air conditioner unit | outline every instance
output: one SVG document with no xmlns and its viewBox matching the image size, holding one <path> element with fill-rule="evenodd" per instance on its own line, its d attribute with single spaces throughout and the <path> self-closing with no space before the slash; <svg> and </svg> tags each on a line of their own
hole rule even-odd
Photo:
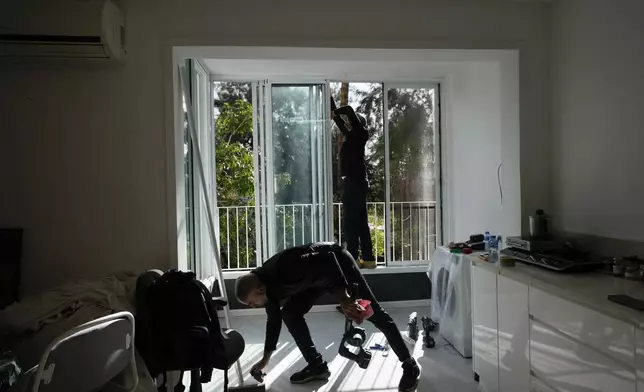
<svg viewBox="0 0 644 392">
<path fill-rule="evenodd" d="M 11 58 L 64 58 L 108 59 L 123 63 L 126 55 L 124 15 L 118 6 L 109 0 L 63 0 L 54 2 L 43 0 L 23 0 L 14 2 L 0 18 L 0 57 Z"/>
</svg>

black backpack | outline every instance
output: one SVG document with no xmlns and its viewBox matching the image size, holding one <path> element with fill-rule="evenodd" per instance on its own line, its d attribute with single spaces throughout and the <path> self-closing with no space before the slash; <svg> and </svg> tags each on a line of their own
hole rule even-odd
<svg viewBox="0 0 644 392">
<path fill-rule="evenodd" d="M 170 270 L 157 278 L 145 287 L 137 287 L 137 335 L 136 340 L 137 348 L 144 360 L 152 377 L 156 377 L 163 372 L 163 382 L 159 388 L 161 392 L 166 391 L 166 371 L 181 371 L 180 380 L 174 390 L 180 392 L 185 389 L 181 381 L 184 371 L 192 371 L 193 385 L 210 381 L 213 369 L 221 369 L 225 371 L 224 387 L 227 387 L 227 370 L 230 366 L 225 355 L 222 333 L 218 318 L 216 305 L 209 290 L 196 278 L 194 273 Z"/>
</svg>

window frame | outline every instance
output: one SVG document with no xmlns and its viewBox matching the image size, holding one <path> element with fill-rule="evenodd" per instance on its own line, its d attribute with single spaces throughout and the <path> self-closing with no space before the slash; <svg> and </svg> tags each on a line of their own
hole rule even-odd
<svg viewBox="0 0 644 392">
<path fill-rule="evenodd" d="M 216 192 L 217 187 L 215 169 L 216 155 L 213 118 L 214 104 L 211 75 L 202 63 L 193 59 L 186 59 L 186 75 L 189 81 L 188 86 L 195 118 L 199 145 L 206 179 L 211 182 L 207 184 L 209 200 L 214 223 L 219 221 Z M 209 236 L 205 202 L 201 188 L 201 182 L 196 179 L 193 144 L 188 142 L 188 162 L 189 167 L 186 171 L 192 178 L 185 184 L 187 191 L 186 206 L 191 209 L 186 212 L 186 237 L 189 241 L 189 254 L 187 260 L 187 265 L 189 269 L 195 272 L 198 278 L 205 278 L 215 275 L 216 268 L 213 262 L 214 258 L 214 250 Z M 219 225 L 215 223 L 214 227 L 217 244 L 220 244 Z"/>
<path fill-rule="evenodd" d="M 428 265 L 431 260 L 423 260 L 391 261 L 392 222 L 391 217 L 391 193 L 389 120 L 388 93 L 389 89 L 416 89 L 425 88 L 434 90 L 438 99 L 433 102 L 433 110 L 435 127 L 434 134 L 436 180 L 435 201 L 435 223 L 436 227 L 435 240 L 436 247 L 443 245 L 443 191 L 443 166 L 442 155 L 443 145 L 441 135 L 442 126 L 441 103 L 442 99 L 439 81 L 431 82 L 418 82 L 406 81 L 388 82 L 382 82 L 383 90 L 383 128 L 385 144 L 385 248 L 386 255 L 384 264 L 388 267 L 410 267 Z M 389 263 L 396 263 L 390 266 Z"/>
<path fill-rule="evenodd" d="M 435 132 L 436 159 L 438 183 L 436 194 L 436 246 L 442 246 L 445 231 L 444 220 L 445 207 L 443 201 L 446 190 L 444 186 L 444 158 L 443 153 L 445 142 L 441 136 L 443 125 L 443 108 L 441 104 L 445 98 L 441 89 L 442 80 L 432 80 L 419 82 L 414 79 L 385 82 L 380 80 L 352 78 L 349 83 L 378 83 L 383 85 L 383 103 L 387 101 L 386 93 L 388 88 L 433 88 L 437 92 L 438 104 L 434 103 L 434 113 L 437 118 L 437 132 Z M 390 205 L 390 189 L 387 185 L 385 207 L 385 238 L 386 254 L 385 263 L 372 270 L 362 270 L 368 274 L 389 273 L 407 273 L 423 271 L 429 264 L 431 260 L 421 260 L 391 261 L 390 235 L 387 231 L 391 224 L 387 205 Z M 321 84 L 326 85 L 327 97 L 330 97 L 330 83 L 342 82 L 337 79 L 322 79 L 318 77 L 281 77 L 266 79 L 259 81 L 270 88 L 274 85 Z M 224 78 L 208 72 L 211 101 L 209 106 L 211 123 L 211 129 L 214 136 L 214 95 L 212 89 L 214 82 L 230 82 L 251 83 L 251 89 L 255 86 L 256 81 L 241 77 L 230 77 Z M 386 145 L 385 162 L 388 167 L 390 160 L 388 146 L 389 142 L 388 131 L 389 125 L 387 116 L 389 109 L 387 105 L 383 105 L 383 131 Z M 226 278 L 237 276 L 241 273 L 249 271 L 251 268 L 223 269 Z M 213 208 L 213 216 L 217 223 L 219 220 L 218 208 L 215 200 Z M 194 260 L 192 265 L 194 270 L 204 269 L 201 262 Z M 385 168 L 386 184 L 390 182 L 389 167 Z M 216 223 L 217 239 L 220 245 L 219 225 Z M 203 72 L 207 72 L 205 66 L 195 60 Z M 329 224 L 330 238 L 332 237 L 333 223 Z M 326 164 L 332 165 L 330 153 Z M 257 266 L 261 266 L 263 260 L 257 259 Z M 213 135 L 212 151 L 215 155 L 214 139 Z M 216 179 L 213 179 L 214 188 L 216 196 Z M 253 94 L 253 105 L 255 102 L 255 94 Z M 255 134 L 255 123 L 254 121 L 253 133 Z M 255 107 L 252 114 L 255 118 Z M 193 189 L 193 199 L 196 193 Z M 214 158 L 212 165 L 216 165 Z M 195 245 L 199 241 L 192 241 Z M 196 249 L 192 254 L 197 254 Z M 332 213 L 329 219 L 333 219 Z M 332 212 L 333 204 L 330 208 Z M 330 137 L 328 143 L 331 143 Z"/>
<path fill-rule="evenodd" d="M 423 88 L 434 89 L 439 102 L 434 101 L 434 109 L 436 129 L 434 134 L 436 150 L 435 154 L 437 173 L 436 206 L 435 210 L 436 232 L 435 242 L 438 247 L 442 244 L 443 232 L 443 167 L 442 156 L 443 142 L 440 136 L 442 128 L 440 81 L 427 82 L 401 81 L 394 82 L 352 80 L 348 83 L 377 83 L 383 85 L 383 134 L 385 145 L 385 263 L 377 268 L 378 272 L 385 269 L 398 273 L 407 273 L 412 270 L 426 267 L 431 260 L 391 261 L 391 210 L 390 164 L 388 106 L 388 88 Z M 214 101 L 213 82 L 231 82 L 250 83 L 253 90 L 253 140 L 256 136 L 257 114 L 255 105 L 259 103 L 255 88 L 265 87 L 270 90 L 273 85 L 322 84 L 326 87 L 326 96 L 330 98 L 330 83 L 337 83 L 342 81 L 307 77 L 277 78 L 263 80 L 258 82 L 239 78 L 220 78 L 206 71 L 205 66 L 193 59 L 190 68 L 191 92 L 198 111 L 197 117 L 201 119 L 201 112 L 205 106 L 210 120 L 209 131 L 212 136 L 207 142 L 213 158 L 208 162 L 211 167 L 212 194 L 213 204 L 212 208 L 214 221 L 219 223 L 219 212 L 216 200 L 216 174 Z M 199 223 L 195 217 L 201 209 L 198 185 L 193 179 L 190 183 L 191 187 L 192 216 L 187 219 L 192 222 L 191 244 L 191 267 L 201 275 L 213 275 L 212 267 L 204 263 L 203 245 L 211 249 L 207 236 L 202 236 L 208 232 L 203 222 Z M 199 86 L 198 75 L 208 81 L 209 99 L 207 103 L 194 92 Z M 222 266 L 223 272 L 231 276 L 251 269 L 247 268 L 226 269 Z M 332 237 L 333 225 L 332 204 L 330 207 L 331 213 L 328 217 L 329 236 Z M 325 157 L 326 165 L 332 166 L 332 158 L 330 153 Z M 262 265 L 264 257 L 259 257 L 261 252 L 257 252 L 257 266 Z M 220 243 L 219 224 L 214 224 L 219 245 Z M 259 184 L 255 181 L 255 197 L 257 198 Z M 254 170 L 257 175 L 257 164 L 254 152 Z M 329 137 L 328 144 L 333 143 Z M 328 177 L 327 182 L 333 181 Z M 266 258 L 271 256 L 267 253 Z"/>
</svg>

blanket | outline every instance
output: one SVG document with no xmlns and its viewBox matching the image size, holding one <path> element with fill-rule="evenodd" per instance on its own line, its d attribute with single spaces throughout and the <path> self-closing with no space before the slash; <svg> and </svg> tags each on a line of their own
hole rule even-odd
<svg viewBox="0 0 644 392">
<path fill-rule="evenodd" d="M 119 311 L 127 311 L 135 314 L 135 290 L 138 273 L 124 271 L 101 279 L 80 281 L 64 285 L 27 298 L 8 307 L 0 312 L 0 337 L 5 341 L 0 341 L 0 346 L 11 348 L 15 354 L 21 367 L 28 370 L 32 373 L 47 345 L 56 337 L 68 330 L 91 320 Z M 136 360 L 139 377 L 138 392 L 152 392 L 156 389 L 144 363 L 137 352 Z M 21 380 L 18 391 L 29 383 Z"/>
<path fill-rule="evenodd" d="M 116 311 L 125 311 L 134 312 L 134 292 L 138 275 L 132 272 L 122 272 L 97 280 L 85 280 L 60 286 L 37 295 L 29 297 L 8 307 L 0 312 L 0 335 L 19 335 L 25 333 L 35 333 L 41 330 L 45 325 L 57 322 L 81 308 L 88 305 L 100 307 L 110 313 Z"/>
</svg>

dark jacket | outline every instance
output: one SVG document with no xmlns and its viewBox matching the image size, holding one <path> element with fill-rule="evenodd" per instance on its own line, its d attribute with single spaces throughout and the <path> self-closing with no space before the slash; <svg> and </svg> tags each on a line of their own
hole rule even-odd
<svg viewBox="0 0 644 392">
<path fill-rule="evenodd" d="M 352 128 L 350 131 L 345 127 L 344 123 L 339 116 L 334 116 L 334 121 L 345 137 L 340 150 L 340 164 L 341 176 L 351 179 L 364 180 L 367 176 L 367 172 L 365 158 L 365 147 L 370 135 L 367 130 L 361 123 L 352 111 L 349 118 Z"/>
<path fill-rule="evenodd" d="M 338 244 L 321 242 L 287 249 L 273 256 L 252 272 L 257 274 L 266 287 L 268 300 L 266 307 L 267 318 L 265 351 L 275 351 L 281 329 L 282 321 L 280 303 L 284 299 L 295 296 L 299 293 L 309 289 L 319 289 L 324 291 L 335 292 L 348 288 L 347 281 L 335 255 L 340 253 L 342 249 Z"/>
</svg>

